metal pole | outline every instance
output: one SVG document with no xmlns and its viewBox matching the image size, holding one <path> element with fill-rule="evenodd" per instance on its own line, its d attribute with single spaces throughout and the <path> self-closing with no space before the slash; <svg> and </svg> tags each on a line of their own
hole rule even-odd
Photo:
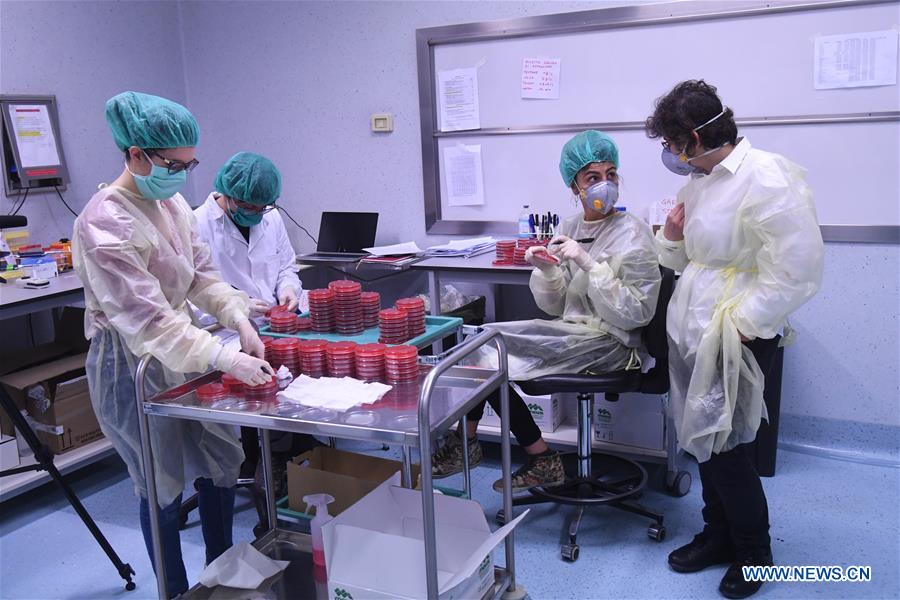
<svg viewBox="0 0 900 600">
<path fill-rule="evenodd" d="M 418 419 L 421 477 L 422 482 L 423 526 L 426 573 L 427 597 L 431 600 L 437 600 L 439 591 L 437 572 L 437 561 L 434 502 L 432 472 L 432 447 L 430 413 L 431 394 L 437 370 L 433 370 L 426 379 L 421 390 L 418 409 Z"/>
<path fill-rule="evenodd" d="M 277 525 L 277 515 L 274 495 L 275 485 L 273 470 L 270 437 L 270 431 L 262 428 L 260 436 L 266 499 L 266 507 L 268 522 L 268 528 L 270 531 L 275 529 Z"/>
<path fill-rule="evenodd" d="M 145 396 L 144 382 L 147 368 L 152 357 L 147 354 L 140 359 L 135 376 L 135 396 L 143 465 L 151 529 L 151 540 L 158 591 L 158 597 L 162 600 L 168 600 L 168 593 L 166 579 L 165 559 L 161 539 L 161 531 L 159 521 L 159 509 L 148 417 L 144 410 Z"/>
<path fill-rule="evenodd" d="M 578 396 L 579 406 L 579 425 L 577 433 L 578 457 L 579 461 L 578 466 L 578 475 L 581 477 L 591 477 L 592 468 L 591 463 L 592 445 L 591 438 L 594 398 L 593 394 L 584 394 L 580 393 Z"/>
<path fill-rule="evenodd" d="M 511 477 L 511 457 L 510 434 L 509 405 L 508 363 L 507 350 L 502 336 L 497 335 L 495 339 L 499 356 L 498 369 L 502 370 L 503 375 L 499 384 L 501 416 L 501 453 L 503 488 L 503 508 L 505 521 L 509 523 L 513 518 L 512 490 Z M 510 592 L 516 591 L 514 543 L 514 531 L 510 531 L 505 541 L 505 548 L 506 568 L 510 578 L 508 588 Z"/>
<path fill-rule="evenodd" d="M 416 486 L 413 481 L 412 473 L 411 450 L 409 446 L 404 444 L 401 448 L 402 456 L 402 478 L 403 480 L 402 485 L 408 489 L 412 489 Z"/>
<path fill-rule="evenodd" d="M 465 413 L 460 420 L 462 430 L 463 452 L 463 485 L 466 498 L 471 498 L 471 487 L 470 460 L 468 446 L 469 441 L 468 430 L 468 419 Z"/>
<path fill-rule="evenodd" d="M 461 420 L 461 425 L 463 434 L 462 436 L 464 448 L 463 455 L 464 479 L 463 484 L 466 497 L 471 499 L 471 484 L 470 461 L 468 446 L 468 427 L 467 429 L 468 420 L 467 415 L 464 414 Z M 455 331 L 456 347 L 460 347 L 464 340 L 462 325 Z"/>
<path fill-rule="evenodd" d="M 430 269 L 428 273 L 429 284 L 430 310 L 431 315 L 440 316 L 441 312 L 440 306 L 440 276 L 436 270 Z M 443 340 L 437 340 L 432 345 L 432 353 L 439 354 L 443 352 Z"/>
</svg>

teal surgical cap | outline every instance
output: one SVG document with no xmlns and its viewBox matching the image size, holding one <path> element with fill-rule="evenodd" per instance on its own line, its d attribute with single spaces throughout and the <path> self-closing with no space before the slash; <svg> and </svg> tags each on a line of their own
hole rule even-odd
<svg viewBox="0 0 900 600">
<path fill-rule="evenodd" d="M 281 194 L 281 177 L 279 171 L 272 161 L 261 155 L 249 152 L 239 152 L 229 159 L 220 169 L 217 174 L 214 185 L 216 191 L 237 200 L 256 205 L 266 205 L 273 204 Z"/>
<path fill-rule="evenodd" d="M 569 140 L 563 148 L 560 160 L 560 172 L 566 185 L 571 186 L 577 173 L 588 164 L 596 162 L 612 162 L 618 169 L 619 163 L 619 156 L 618 149 L 614 141 L 605 133 L 594 130 L 588 130 L 578 134 Z"/>
<path fill-rule="evenodd" d="M 126 150 L 133 145 L 142 148 L 166 148 L 195 147 L 199 141 L 199 127 L 193 115 L 183 106 L 167 99 L 152 95 L 129 91 L 121 93 L 109 99 L 106 104 L 106 118 L 116 143 L 120 150 Z"/>
</svg>

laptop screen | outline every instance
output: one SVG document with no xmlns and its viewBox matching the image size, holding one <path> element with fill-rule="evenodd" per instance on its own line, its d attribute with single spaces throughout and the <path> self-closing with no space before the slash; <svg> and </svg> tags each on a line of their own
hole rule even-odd
<svg viewBox="0 0 900 600">
<path fill-rule="evenodd" d="M 322 212 L 317 248 L 317 252 L 330 253 L 364 253 L 363 248 L 374 246 L 375 241 L 378 213 L 340 212 Z"/>
</svg>

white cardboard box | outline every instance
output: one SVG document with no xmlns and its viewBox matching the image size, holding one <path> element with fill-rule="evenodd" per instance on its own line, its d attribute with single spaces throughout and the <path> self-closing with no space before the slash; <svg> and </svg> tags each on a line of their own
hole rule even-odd
<svg viewBox="0 0 900 600">
<path fill-rule="evenodd" d="M 17 437 L 9 436 L 0 434 L 0 470 L 4 470 L 18 467 L 20 463 L 19 456 L 19 452 L 17 444 Z"/>
<path fill-rule="evenodd" d="M 398 487 L 399 476 L 395 476 L 382 484 L 323 527 L 329 600 L 416 599 L 427 597 L 423 538 L 422 503 L 421 492 Z M 480 505 L 474 501 L 436 494 L 434 498 L 437 547 L 439 597 L 443 600 L 481 598 L 494 582 L 492 551 L 518 524 L 528 511 L 495 532 L 491 532 Z"/>
<path fill-rule="evenodd" d="M 551 433 L 558 428 L 563 418 L 563 413 L 559 395 L 533 396 L 525 394 L 517 385 L 511 384 L 526 403 L 538 427 L 542 432 Z M 481 423 L 489 426 L 500 427 L 500 416 L 487 403 Z"/>
<path fill-rule="evenodd" d="M 607 401 L 600 393 L 595 397 L 594 438 L 598 441 L 655 450 L 663 450 L 665 446 L 665 430 L 666 408 L 664 396 L 633 393 L 619 395 L 619 400 L 614 402 Z"/>
</svg>

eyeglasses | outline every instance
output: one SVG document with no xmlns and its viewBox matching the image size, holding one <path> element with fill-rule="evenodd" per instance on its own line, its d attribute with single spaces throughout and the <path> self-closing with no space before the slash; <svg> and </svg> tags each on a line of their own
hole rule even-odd
<svg viewBox="0 0 900 600">
<path fill-rule="evenodd" d="M 229 198 L 229 199 L 236 209 L 241 209 L 243 212 L 253 214 L 266 214 L 277 208 L 275 204 L 260 206 L 239 201 Z"/>
<path fill-rule="evenodd" d="M 157 157 L 162 160 L 165 164 L 170 175 L 171 174 L 175 174 L 183 171 L 190 172 L 199 165 L 199 161 L 195 159 L 187 162 L 169 159 L 153 151 L 147 151 L 148 155 Z"/>
</svg>

